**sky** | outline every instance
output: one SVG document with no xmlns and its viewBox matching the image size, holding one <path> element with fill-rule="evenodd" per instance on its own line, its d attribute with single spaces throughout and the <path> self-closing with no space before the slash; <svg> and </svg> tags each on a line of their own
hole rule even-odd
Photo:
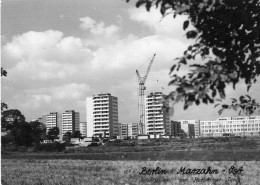
<svg viewBox="0 0 260 185">
<path fill-rule="evenodd" d="M 169 71 L 171 66 L 177 62 L 175 58 L 182 56 L 183 52 L 195 40 L 186 40 L 182 26 L 187 17 L 178 15 L 175 19 L 170 15 L 163 18 L 154 6 L 149 13 L 142 7 L 136 9 L 134 0 L 127 4 L 125 0 L 24 0 L 6 0 L 2 2 L 1 19 L 1 66 L 7 70 L 8 76 L 1 79 L 1 100 L 8 104 L 8 109 L 18 109 L 25 115 L 27 122 L 36 119 L 51 112 L 63 112 L 67 110 L 74 110 L 80 113 L 80 121 L 86 121 L 86 97 L 102 93 L 109 93 L 119 98 L 119 122 L 125 123 L 138 122 L 138 82 L 135 71 L 138 70 L 143 77 L 154 52 L 156 55 L 146 82 L 146 94 L 156 91 L 162 91 L 166 94 L 174 90 L 173 86 L 167 86 L 170 80 Z M 198 120 L 213 120 L 219 118 L 218 111 L 213 105 L 190 106 L 185 112 L 181 103 L 174 106 L 174 112 L 171 116 L 173 120 L 193 119 Z M 241 81 L 234 90 L 229 86 L 226 91 L 228 102 L 231 97 L 236 98 L 246 93 L 259 101 L 260 84 L 256 82 L 248 94 L 245 86 Z M 226 111 L 221 116 L 237 116 L 238 112 Z M 180 70 L 180 73 L 185 73 L 185 68 Z"/>
</svg>

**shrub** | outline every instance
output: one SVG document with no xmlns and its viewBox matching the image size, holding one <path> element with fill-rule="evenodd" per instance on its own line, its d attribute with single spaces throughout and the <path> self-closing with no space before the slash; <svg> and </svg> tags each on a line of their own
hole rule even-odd
<svg viewBox="0 0 260 185">
<path fill-rule="evenodd" d="M 94 142 L 89 145 L 88 146 L 88 147 L 99 146 L 99 144 L 95 142 Z"/>
<path fill-rule="evenodd" d="M 19 152 L 25 152 L 29 149 L 25 146 L 18 146 L 17 149 Z"/>
<path fill-rule="evenodd" d="M 40 144 L 39 145 L 35 147 L 35 151 L 39 151 L 54 152 L 59 152 L 65 150 L 65 144 L 63 143 L 56 142 L 52 143 L 48 143 Z"/>
<path fill-rule="evenodd" d="M 9 146 L 2 147 L 2 151 L 16 152 L 18 149 L 18 147 L 14 145 L 7 145 Z"/>
</svg>

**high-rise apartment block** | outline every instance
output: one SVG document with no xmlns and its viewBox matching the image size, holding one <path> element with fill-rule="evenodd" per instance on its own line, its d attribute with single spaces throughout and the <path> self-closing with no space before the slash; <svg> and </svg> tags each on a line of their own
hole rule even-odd
<svg viewBox="0 0 260 185">
<path fill-rule="evenodd" d="M 79 130 L 80 115 L 79 112 L 75 112 L 74 110 L 67 110 L 63 113 L 62 114 L 62 135 L 63 135 L 67 132 L 71 132 L 72 134 L 77 130 Z"/>
<path fill-rule="evenodd" d="M 118 98 L 113 96 L 112 97 L 110 93 L 105 93 L 107 94 L 100 94 L 89 97 L 86 98 L 86 110 L 87 132 L 87 137 L 99 136 L 108 137 L 118 136 L 119 135 L 118 124 Z"/>
<path fill-rule="evenodd" d="M 163 100 L 164 96 L 162 92 L 153 92 L 155 93 L 151 93 L 145 97 L 145 126 L 144 131 L 145 129 L 145 134 L 151 135 L 152 134 L 166 134 L 170 135 L 170 118 L 169 113 L 162 109 L 163 107 L 163 103 L 167 106 L 168 106 L 169 102 L 167 101 L 163 102 Z"/>
<path fill-rule="evenodd" d="M 60 132 L 59 137 L 60 138 L 62 138 L 62 125 L 61 114 L 57 112 L 52 112 L 47 115 L 43 115 L 42 117 L 37 119 L 37 121 L 41 122 L 41 123 L 45 124 L 46 128 L 46 134 L 51 128 L 55 127 L 58 127 Z"/>
<path fill-rule="evenodd" d="M 182 132 L 181 131 L 181 122 L 177 121 L 171 121 L 171 135 L 175 137 L 179 137 L 180 136 Z"/>
<path fill-rule="evenodd" d="M 59 123 L 58 125 L 58 112 L 51 112 L 50 114 L 46 115 L 46 128 L 47 130 L 46 129 L 47 133 L 51 128 L 56 127 L 58 127 Z"/>
<path fill-rule="evenodd" d="M 80 122 L 79 126 L 79 130 L 81 134 L 82 137 L 86 137 L 86 131 L 87 127 L 86 126 L 86 122 Z"/>
</svg>

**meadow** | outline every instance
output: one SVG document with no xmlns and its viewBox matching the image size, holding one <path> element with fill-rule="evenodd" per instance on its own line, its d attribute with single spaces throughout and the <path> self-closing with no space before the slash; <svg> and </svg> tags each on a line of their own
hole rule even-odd
<svg viewBox="0 0 260 185">
<path fill-rule="evenodd" d="M 59 152 L 41 152 L 25 150 L 11 151 L 6 149 L 2 150 L 2 154 L 1 177 L 3 185 L 31 184 L 40 185 L 59 185 L 105 184 L 197 184 L 259 184 L 260 180 L 260 138 L 209 138 L 205 139 L 175 139 L 139 140 L 119 141 L 108 143 L 104 146 L 92 147 L 68 147 L 65 151 Z M 206 168 L 218 169 L 218 174 L 188 174 L 176 173 L 182 168 L 198 168 Z M 168 171 L 166 174 L 148 174 L 152 171 L 156 169 L 160 172 Z M 139 174 L 145 166 L 145 173 Z M 243 171 L 239 174 L 238 171 L 242 166 Z M 234 169 L 230 168 L 234 165 Z"/>
</svg>

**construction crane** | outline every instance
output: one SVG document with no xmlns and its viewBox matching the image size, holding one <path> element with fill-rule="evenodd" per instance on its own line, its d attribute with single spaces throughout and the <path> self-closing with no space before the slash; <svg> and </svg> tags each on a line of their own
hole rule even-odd
<svg viewBox="0 0 260 185">
<path fill-rule="evenodd" d="M 144 77 L 141 77 L 137 69 L 136 72 L 139 84 L 139 94 L 138 92 L 139 98 L 138 104 L 139 116 L 139 125 L 138 134 L 144 134 L 145 128 L 145 110 L 144 103 L 145 105 L 144 98 L 144 91 L 146 90 L 145 83 L 145 82 L 147 78 L 156 54 L 154 54 L 150 62 L 145 75 Z"/>
</svg>

